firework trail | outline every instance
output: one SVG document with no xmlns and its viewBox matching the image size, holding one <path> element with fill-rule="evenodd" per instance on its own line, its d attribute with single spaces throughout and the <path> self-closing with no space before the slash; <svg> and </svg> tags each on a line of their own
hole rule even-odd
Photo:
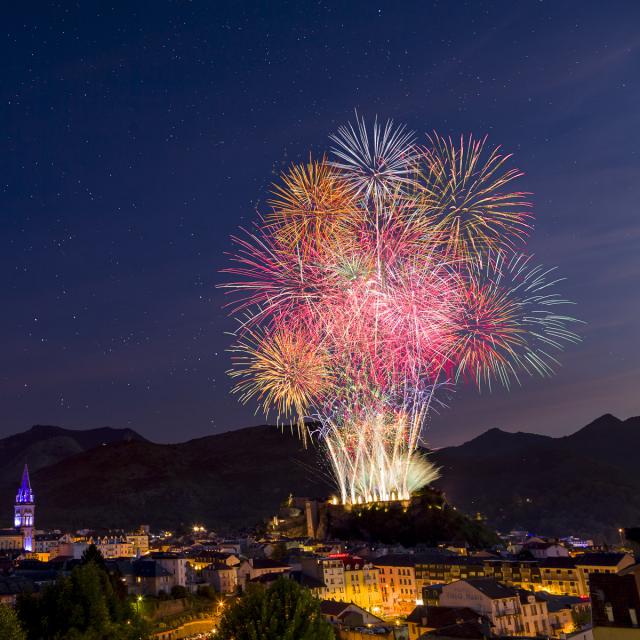
<svg viewBox="0 0 640 640">
<path fill-rule="evenodd" d="M 555 292 L 555 272 L 533 264 L 521 251 L 533 221 L 526 193 L 511 190 L 511 183 L 521 175 L 497 149 L 487 150 L 486 139 L 461 138 L 458 144 L 433 133 L 422 147 L 405 127 L 375 122 L 369 130 L 362 118 L 331 136 L 332 156 L 292 167 L 274 188 L 269 210 L 252 228 L 234 239 L 236 248 L 228 272 L 234 279 L 223 286 L 236 295 L 230 309 L 238 319 L 231 374 L 241 401 L 258 403 L 267 412 L 275 408 L 280 420 L 295 420 L 305 442 L 309 434 L 305 418 L 315 421 L 314 435 L 323 445 L 343 504 L 403 499 L 438 476 L 436 468 L 417 451 L 427 417 L 442 390 L 467 381 L 479 387 L 517 383 L 523 375 L 550 375 L 557 362 L 553 354 L 579 337 L 570 329 L 576 320 L 558 311 L 569 303 Z"/>
</svg>

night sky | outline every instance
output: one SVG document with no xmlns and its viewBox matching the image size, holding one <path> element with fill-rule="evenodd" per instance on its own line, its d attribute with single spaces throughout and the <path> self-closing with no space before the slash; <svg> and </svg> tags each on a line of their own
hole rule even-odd
<svg viewBox="0 0 640 640">
<path fill-rule="evenodd" d="M 577 303 L 574 314 L 585 321 L 582 344 L 568 347 L 554 379 L 527 379 L 509 394 L 457 391 L 450 409 L 433 418 L 428 437 L 435 447 L 463 441 L 490 427 L 563 435 L 607 411 L 624 418 L 640 411 L 640 2 L 626 2 L 360 2 L 169 3 L 158 1 L 142 3 L 14 3 L 3 8 L 2 22 L 0 250 L 0 437 L 42 423 L 71 427 L 128 426 L 159 442 L 179 441 L 265 421 L 230 395 L 228 334 L 234 325 L 221 307 L 224 295 L 217 289 L 233 230 L 252 221 L 268 196 L 269 186 L 283 166 L 328 148 L 328 135 L 357 112 L 404 122 L 420 133 L 435 130 L 448 135 L 473 132 L 515 154 L 515 164 L 526 172 L 518 187 L 533 192 L 537 224 L 528 246 L 544 264 L 557 265 L 567 280 L 560 289 Z"/>
</svg>

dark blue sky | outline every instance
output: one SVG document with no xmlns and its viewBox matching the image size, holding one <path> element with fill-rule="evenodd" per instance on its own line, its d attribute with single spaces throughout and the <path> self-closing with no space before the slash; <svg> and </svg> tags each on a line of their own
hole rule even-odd
<svg viewBox="0 0 640 640">
<path fill-rule="evenodd" d="M 540 261 L 556 265 L 568 279 L 563 291 L 578 303 L 574 314 L 585 320 L 582 344 L 568 348 L 556 378 L 530 381 L 508 395 L 458 391 L 449 410 L 433 418 L 429 438 L 434 446 L 460 442 L 491 426 L 555 434 L 569 433 L 607 410 L 622 417 L 640 413 L 640 3 L 570 1 L 317 3 L 157 2 L 100 3 L 24 4 L 4 8 L 2 22 L 0 261 L 0 436 L 39 422 L 73 427 L 128 426 L 157 441 L 177 441 L 263 421 L 229 395 L 227 335 L 233 324 L 221 309 L 221 294 L 216 290 L 232 231 L 253 218 L 278 170 L 290 162 L 327 148 L 327 136 L 357 110 L 366 116 L 392 117 L 421 132 L 489 134 L 489 140 L 515 154 L 515 164 L 526 172 L 519 187 L 533 192 L 537 222 L 529 245 Z"/>
</svg>

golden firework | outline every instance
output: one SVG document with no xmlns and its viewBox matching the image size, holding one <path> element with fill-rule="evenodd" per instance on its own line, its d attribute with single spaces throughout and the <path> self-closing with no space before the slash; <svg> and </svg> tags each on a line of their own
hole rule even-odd
<svg viewBox="0 0 640 640">
<path fill-rule="evenodd" d="M 354 191 L 324 160 L 319 162 L 311 160 L 306 164 L 293 165 L 288 172 L 282 175 L 282 184 L 273 186 L 273 198 L 269 201 L 272 211 L 266 217 L 266 223 L 276 225 L 278 238 L 288 247 L 298 247 L 304 240 L 307 247 L 311 238 L 325 243 L 332 239 L 344 241 L 349 229 L 353 230 L 358 223 L 359 213 L 354 197 Z"/>
<path fill-rule="evenodd" d="M 470 136 L 466 141 L 461 137 L 459 144 L 435 134 L 429 137 L 430 146 L 422 150 L 421 180 L 417 183 L 420 189 L 421 207 L 427 215 L 424 219 L 429 222 L 432 232 L 445 243 L 449 252 L 464 259 L 481 256 L 504 247 L 515 247 L 525 239 L 531 227 L 530 204 L 526 201 L 527 193 L 508 190 L 509 184 L 523 174 L 518 169 L 505 167 L 511 155 L 501 155 L 498 147 L 484 154 L 486 138 L 477 141 Z"/>
<path fill-rule="evenodd" d="M 230 371 L 230 375 L 238 380 L 234 388 L 244 403 L 255 397 L 263 406 L 265 414 L 270 407 L 275 407 L 279 416 L 286 419 L 295 416 L 302 438 L 306 443 L 306 431 L 304 419 L 310 406 L 326 389 L 329 383 L 327 354 L 303 331 L 276 331 L 271 334 L 263 334 L 256 331 L 244 333 L 233 349 L 236 368 Z"/>
</svg>

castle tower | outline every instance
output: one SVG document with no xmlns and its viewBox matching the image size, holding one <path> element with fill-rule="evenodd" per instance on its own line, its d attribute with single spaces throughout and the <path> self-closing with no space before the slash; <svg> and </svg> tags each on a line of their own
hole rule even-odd
<svg viewBox="0 0 640 640">
<path fill-rule="evenodd" d="M 15 528 L 20 529 L 23 536 L 23 547 L 25 551 L 33 552 L 34 524 L 35 501 L 33 493 L 31 489 L 27 464 L 25 464 L 21 483 L 16 496 L 14 523 Z"/>
</svg>

